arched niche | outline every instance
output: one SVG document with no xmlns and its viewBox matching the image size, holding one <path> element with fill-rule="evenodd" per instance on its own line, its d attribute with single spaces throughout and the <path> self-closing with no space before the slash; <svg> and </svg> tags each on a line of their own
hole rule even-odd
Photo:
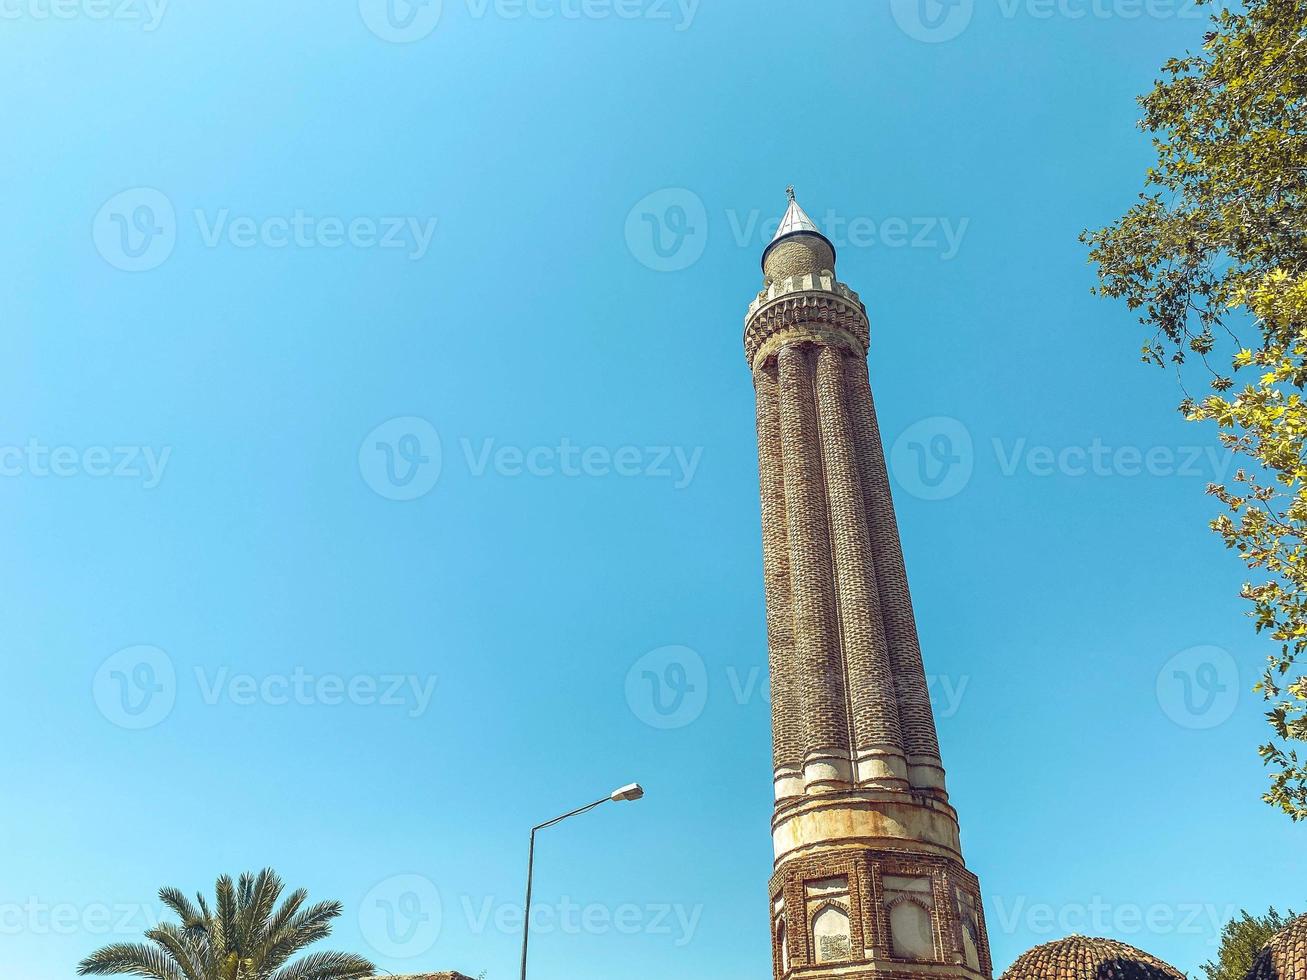
<svg viewBox="0 0 1307 980">
<path fill-rule="evenodd" d="M 889 921 L 893 956 L 903 959 L 934 960 L 935 956 L 931 909 L 911 898 L 901 898 L 892 904 L 889 910 Z"/>
<path fill-rule="evenodd" d="M 852 960 L 851 924 L 848 912 L 838 905 L 828 904 L 820 909 L 815 916 L 812 924 L 815 960 L 818 964 Z"/>
</svg>

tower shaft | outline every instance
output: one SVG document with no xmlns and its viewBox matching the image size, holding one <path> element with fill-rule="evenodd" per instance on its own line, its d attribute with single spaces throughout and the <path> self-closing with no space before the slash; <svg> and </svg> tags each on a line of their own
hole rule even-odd
<svg viewBox="0 0 1307 980">
<path fill-rule="evenodd" d="M 764 254 L 765 285 L 746 318 L 745 344 L 756 390 L 766 604 L 773 707 L 776 866 L 771 885 L 775 977 L 929 976 L 979 980 L 991 972 L 978 883 L 963 864 L 956 812 L 950 807 L 867 368 L 869 324 L 859 296 L 834 278 L 835 251 L 793 200 L 776 239 Z"/>
</svg>

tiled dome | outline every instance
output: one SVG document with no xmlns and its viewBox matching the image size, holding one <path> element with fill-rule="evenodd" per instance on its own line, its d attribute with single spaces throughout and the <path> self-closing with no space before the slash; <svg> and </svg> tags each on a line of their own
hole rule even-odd
<svg viewBox="0 0 1307 980">
<path fill-rule="evenodd" d="M 1248 976 L 1248 980 L 1307 980 L 1307 914 L 1295 919 L 1283 930 L 1274 936 L 1263 949 Z"/>
<path fill-rule="evenodd" d="M 1107 939 L 1074 936 L 1036 947 L 1022 955 L 1003 975 L 1002 980 L 1184 980 L 1183 975 L 1173 967 L 1143 951 L 1123 943 Z"/>
</svg>

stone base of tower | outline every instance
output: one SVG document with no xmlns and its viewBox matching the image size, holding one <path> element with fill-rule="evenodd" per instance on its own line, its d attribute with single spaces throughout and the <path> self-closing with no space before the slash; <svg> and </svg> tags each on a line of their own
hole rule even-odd
<svg viewBox="0 0 1307 980">
<path fill-rule="evenodd" d="M 782 859 L 771 882 L 774 976 L 779 980 L 839 978 L 883 978 L 887 980 L 988 980 L 993 974 L 977 879 L 957 859 L 910 849 L 849 847 L 823 850 Z"/>
<path fill-rule="evenodd" d="M 888 962 L 879 963 L 868 962 L 832 966 L 796 967 L 783 976 L 789 980 L 857 980 L 926 980 L 933 977 L 942 980 L 990 980 L 985 976 L 972 970 L 960 970 L 955 967 L 945 967 L 934 964 L 913 964 L 906 967 L 902 963 Z"/>
</svg>

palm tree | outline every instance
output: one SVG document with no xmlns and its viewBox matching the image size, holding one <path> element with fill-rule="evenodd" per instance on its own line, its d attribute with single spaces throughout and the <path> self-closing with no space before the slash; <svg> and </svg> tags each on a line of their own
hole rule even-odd
<svg viewBox="0 0 1307 980">
<path fill-rule="evenodd" d="M 160 980 L 358 980 L 377 973 L 373 964 L 357 955 L 335 952 L 314 952 L 288 963 L 299 951 L 330 934 L 332 920 L 343 912 L 339 902 L 322 902 L 304 908 L 307 892 L 298 888 L 277 906 L 284 884 L 272 869 L 265 869 L 255 876 L 246 872 L 236 884 L 227 874 L 217 878 L 215 910 L 198 892 L 194 904 L 177 888 L 161 888 L 158 898 L 180 918 L 180 925 L 164 921 L 144 934 L 154 944 L 118 943 L 103 947 L 79 963 L 78 975 L 131 975 Z"/>
</svg>

